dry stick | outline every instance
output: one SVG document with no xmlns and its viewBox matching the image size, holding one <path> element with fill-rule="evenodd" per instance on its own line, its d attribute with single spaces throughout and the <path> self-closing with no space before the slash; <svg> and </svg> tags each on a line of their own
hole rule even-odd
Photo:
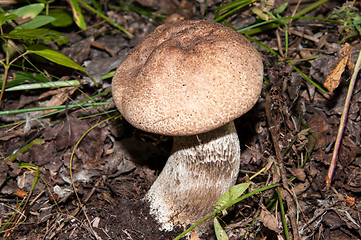
<svg viewBox="0 0 361 240">
<path fill-rule="evenodd" d="M 266 116 L 272 140 L 276 155 L 282 181 L 283 188 L 285 189 L 285 198 L 288 209 L 288 215 L 290 219 L 291 227 L 292 228 L 293 240 L 299 240 L 298 230 L 296 218 L 296 210 L 294 202 L 291 200 L 293 195 L 291 191 L 288 186 L 289 181 L 286 175 L 283 159 L 279 145 L 277 135 L 278 137 L 277 131 L 278 129 L 274 121 L 272 121 L 271 106 L 270 93 L 268 90 L 266 93 L 266 104 L 265 108 Z"/>
<path fill-rule="evenodd" d="M 360 69 L 361 61 L 361 49 L 352 75 L 347 94 L 345 101 L 345 106 L 344 104 L 343 112 L 341 116 L 340 123 L 338 131 L 334 149 L 333 154 L 328 172 L 327 176 L 326 177 L 326 188 L 328 189 L 330 188 L 332 179 L 336 164 L 336 161 L 338 156 L 338 152 L 342 138 L 343 133 L 346 123 L 349 106 L 350 104 L 353 91 L 356 81 L 357 76 Z"/>
</svg>

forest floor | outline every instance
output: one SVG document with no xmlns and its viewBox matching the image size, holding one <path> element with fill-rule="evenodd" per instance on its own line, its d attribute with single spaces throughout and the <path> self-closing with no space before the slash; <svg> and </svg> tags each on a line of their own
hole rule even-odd
<svg viewBox="0 0 361 240">
<path fill-rule="evenodd" d="M 185 19 L 215 19 L 214 13 L 224 2 L 204 1 L 139 0 L 131 3 L 139 9 L 145 9 L 149 16 L 132 11 L 111 7 L 118 1 L 100 1 L 104 13 L 134 36 L 130 37 L 107 23 L 97 15 L 87 12 L 85 19 L 89 28 L 80 32 L 75 24 L 63 30 L 70 41 L 65 47 L 51 46 L 87 69 L 98 82 L 98 88 L 80 72 L 45 62 L 41 69 L 66 80 L 74 78 L 82 80 L 82 86 L 73 87 L 5 92 L 0 112 L 45 106 L 55 99 L 65 99 L 60 104 L 69 105 L 100 93 L 93 101 L 108 103 L 99 107 L 67 108 L 48 117 L 36 118 L 49 112 L 41 111 L 0 116 L 0 127 L 26 119 L 24 123 L 2 127 L 0 131 L 0 156 L 7 160 L 0 162 L 0 238 L 12 239 L 174 239 L 183 229 L 172 232 L 159 231 L 159 226 L 149 214 L 149 207 L 142 199 L 164 166 L 172 146 L 172 138 L 138 131 L 122 118 L 101 122 L 113 116 L 119 116 L 111 97 L 110 88 L 111 78 L 100 77 L 113 71 L 136 44 L 160 24 Z M 265 82 L 260 99 L 252 110 L 235 121 L 241 144 L 241 168 L 237 183 L 244 183 L 247 176 L 251 176 L 266 166 L 271 166 L 253 179 L 248 192 L 267 185 L 280 183 L 282 187 L 264 191 L 234 205 L 223 219 L 222 223 L 230 239 L 285 239 L 289 233 L 291 239 L 361 239 L 361 113 L 361 81 L 356 81 L 330 187 L 326 187 L 326 178 L 331 161 L 349 84 L 361 46 L 359 29 L 361 9 L 360 2 L 324 1 L 324 3 L 303 15 L 311 18 L 282 19 L 275 26 L 249 33 L 264 60 Z M 291 17 L 295 13 L 312 5 L 315 1 L 290 1 L 267 1 L 267 7 L 257 2 L 241 9 L 225 19 L 236 29 L 242 29 L 261 21 L 260 17 L 270 11 L 277 17 Z M 212 229 L 200 239 L 217 239 Z M 285 209 L 287 232 L 283 226 L 281 206 Z M 278 13 L 274 11 L 285 2 L 289 5 Z M 336 14 L 338 22 L 325 21 Z M 11 74 L 25 70 L 20 68 L 13 68 Z M 30 145 L 25 151 L 14 154 L 17 150 Z M 3 8 L 16 8 L 20 5 L 10 4 Z M 64 0 L 62 7 L 71 10 Z M 300 238 L 293 238 L 296 232 Z M 8 156 L 16 156 L 11 161 Z M 293 179 L 286 183 L 284 179 Z M 90 129 L 89 133 L 82 137 Z"/>
</svg>

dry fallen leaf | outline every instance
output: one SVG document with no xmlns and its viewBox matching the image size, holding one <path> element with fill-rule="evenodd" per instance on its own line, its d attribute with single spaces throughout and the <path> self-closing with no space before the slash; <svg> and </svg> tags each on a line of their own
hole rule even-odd
<svg viewBox="0 0 361 240">
<path fill-rule="evenodd" d="M 99 217 L 95 217 L 92 222 L 92 227 L 99 228 L 100 218 Z"/>
<path fill-rule="evenodd" d="M 347 43 L 345 43 L 345 44 L 341 50 L 341 57 L 349 57 L 351 55 L 352 51 L 352 47 Z"/>
<path fill-rule="evenodd" d="M 304 169 L 298 168 L 289 168 L 288 170 L 299 180 L 303 182 L 305 181 L 306 177 L 306 175 Z"/>
<path fill-rule="evenodd" d="M 27 193 L 26 192 L 22 190 L 19 190 L 17 191 L 13 194 L 19 197 L 23 198 L 27 197 Z"/>
<path fill-rule="evenodd" d="M 47 107 L 52 106 L 59 106 L 69 99 L 67 98 L 72 95 L 76 90 L 76 88 L 74 87 L 68 87 L 60 89 L 59 89 L 54 96 L 50 99 L 46 105 Z M 44 114 L 46 114 L 50 113 L 57 110 L 53 109 L 51 110 L 46 110 L 45 109 Z"/>
<path fill-rule="evenodd" d="M 355 197 L 352 197 L 346 196 L 346 202 L 348 206 L 353 206 L 355 203 Z"/>
<path fill-rule="evenodd" d="M 277 233 L 280 233 L 281 231 L 279 227 L 278 226 L 278 222 L 276 218 L 267 210 L 262 208 L 261 213 L 259 218 L 261 222 L 262 222 L 264 226 L 273 231 Z"/>
<path fill-rule="evenodd" d="M 301 194 L 307 190 L 310 186 L 310 181 L 306 179 L 307 180 L 303 183 L 300 183 L 296 185 L 293 189 L 295 193 L 296 197 L 297 196 Z"/>
<path fill-rule="evenodd" d="M 342 73 L 344 72 L 347 65 L 350 66 L 352 65 L 348 65 L 348 62 L 350 62 L 351 56 L 352 47 L 349 44 L 345 43 L 345 44 L 341 51 L 341 55 L 343 58 L 331 71 L 328 75 L 324 84 L 324 85 L 331 93 L 338 87 Z"/>
<path fill-rule="evenodd" d="M 194 231 L 191 231 L 190 238 L 190 240 L 200 240 L 200 239 Z"/>
</svg>

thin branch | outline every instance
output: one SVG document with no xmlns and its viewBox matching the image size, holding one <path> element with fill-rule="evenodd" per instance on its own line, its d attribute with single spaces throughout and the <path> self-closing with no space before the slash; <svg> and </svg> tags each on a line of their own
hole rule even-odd
<svg viewBox="0 0 361 240">
<path fill-rule="evenodd" d="M 296 219 L 296 209 L 292 200 L 292 196 L 294 197 L 291 191 L 288 186 L 289 181 L 286 175 L 283 158 L 281 152 L 278 139 L 278 128 L 275 122 L 272 117 L 271 108 L 271 102 L 270 91 L 266 91 L 266 104 L 265 108 L 266 116 L 269 127 L 269 129 L 275 152 L 277 159 L 278 166 L 279 166 L 282 183 L 282 185 L 285 190 L 285 198 L 288 209 L 288 215 L 290 219 L 291 227 L 292 228 L 293 240 L 299 240 L 298 229 Z M 287 239 L 289 239 L 287 227 L 284 222 L 284 229 Z"/>
</svg>

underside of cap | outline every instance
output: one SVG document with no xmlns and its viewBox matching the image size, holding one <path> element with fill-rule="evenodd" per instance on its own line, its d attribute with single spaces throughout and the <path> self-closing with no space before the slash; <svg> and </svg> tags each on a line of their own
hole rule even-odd
<svg viewBox="0 0 361 240">
<path fill-rule="evenodd" d="M 263 66 L 260 55 L 250 42 L 241 35 L 227 27 L 211 21 L 198 20 L 196 21 L 183 21 L 167 25 L 162 25 L 142 40 L 128 55 L 118 68 L 113 79 L 112 88 L 114 100 L 123 117 L 134 126 L 145 131 L 161 134 L 177 136 L 199 134 L 219 127 L 239 117 L 253 107 L 259 97 L 262 86 Z"/>
</svg>

